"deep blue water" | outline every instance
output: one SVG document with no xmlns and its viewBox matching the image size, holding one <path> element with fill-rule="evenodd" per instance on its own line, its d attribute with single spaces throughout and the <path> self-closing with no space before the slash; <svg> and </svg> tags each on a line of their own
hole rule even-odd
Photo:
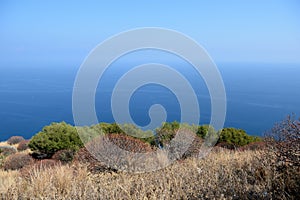
<svg viewBox="0 0 300 200">
<path fill-rule="evenodd" d="M 78 67 L 45 66 L 41 67 L 23 66 L 1 66 L 0 73 L 0 141 L 8 139 L 11 135 L 21 135 L 27 139 L 52 122 L 64 121 L 73 124 L 72 107 L 72 90 Z M 223 78 L 227 95 L 227 113 L 225 126 L 245 129 L 249 134 L 260 135 L 272 127 L 274 123 L 281 120 L 288 114 L 295 113 L 298 117 L 300 113 L 300 65 L 292 64 L 256 64 L 242 63 L 238 64 L 220 63 L 218 66 Z M 167 121 L 180 120 L 180 109 L 177 98 L 166 88 L 153 84 L 141 87 L 133 95 L 130 102 L 131 115 L 138 125 L 144 125 L 149 124 L 148 108 L 158 102 L 164 106 L 168 114 Z M 99 84 L 96 96 L 96 108 L 99 121 L 113 122 L 110 106 L 110 100 L 111 90 L 115 83 L 128 68 L 124 63 L 121 67 L 116 67 L 120 63 L 115 63 L 115 67 L 108 71 Z M 176 63 L 176 68 L 188 78 L 197 94 L 201 111 L 201 123 L 208 123 L 210 116 L 210 102 L 207 90 L 201 77 L 196 76 L 194 71 L 182 66 L 187 63 Z"/>
</svg>

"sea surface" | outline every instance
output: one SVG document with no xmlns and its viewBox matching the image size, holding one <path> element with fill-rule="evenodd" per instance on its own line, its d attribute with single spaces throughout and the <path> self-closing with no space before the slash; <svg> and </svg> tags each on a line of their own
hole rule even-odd
<svg viewBox="0 0 300 200">
<path fill-rule="evenodd" d="M 25 65 L 11 66 L 0 67 L 0 142 L 14 135 L 20 135 L 26 138 L 30 138 L 44 127 L 52 122 L 64 121 L 74 125 L 72 110 L 72 94 L 73 86 L 79 66 L 31 66 Z M 300 114 L 300 64 L 276 64 L 254 63 L 216 63 L 219 69 L 223 79 L 227 97 L 227 109 L 225 127 L 234 127 L 243 129 L 252 135 L 262 135 L 277 122 L 283 120 L 288 114 L 295 113 L 299 118 Z M 148 84 L 139 88 L 133 94 L 130 100 L 129 107 L 131 116 L 138 125 L 145 126 L 150 122 L 148 111 L 152 104 L 161 104 L 165 108 L 167 115 L 167 121 L 180 121 L 180 107 L 175 95 L 168 88 L 155 84 Z M 110 106 L 110 101 L 113 88 L 118 79 L 136 63 L 115 63 L 104 75 L 99 83 L 95 97 L 98 121 L 111 122 L 115 121 Z M 173 63 L 174 68 L 186 77 L 190 82 L 197 96 L 200 107 L 200 124 L 209 124 L 211 107 L 209 94 L 203 79 L 187 63 Z"/>
</svg>

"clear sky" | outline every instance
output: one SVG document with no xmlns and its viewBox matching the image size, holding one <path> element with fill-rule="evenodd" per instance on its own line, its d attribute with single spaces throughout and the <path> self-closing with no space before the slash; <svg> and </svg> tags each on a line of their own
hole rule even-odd
<svg viewBox="0 0 300 200">
<path fill-rule="evenodd" d="M 66 63 L 79 65 L 87 55 L 98 43 L 111 36 L 125 30 L 141 27 L 162 27 L 177 30 L 193 38 L 204 47 L 216 62 L 251 62 L 300 63 L 300 2 L 296 0 L 292 1 L 288 0 L 269 0 L 263 1 L 259 0 L 243 1 L 176 1 L 172 0 L 132 1 L 77 1 L 25 1 L 1 0 L 0 5 L 0 65 L 27 64 L 37 64 L 42 65 L 54 63 Z"/>
</svg>

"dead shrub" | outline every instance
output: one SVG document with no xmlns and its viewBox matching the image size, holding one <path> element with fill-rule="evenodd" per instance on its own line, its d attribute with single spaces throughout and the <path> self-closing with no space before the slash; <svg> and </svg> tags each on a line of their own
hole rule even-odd
<svg viewBox="0 0 300 200">
<path fill-rule="evenodd" d="M 300 125 L 300 120 L 295 118 L 295 115 L 291 115 L 282 121 L 276 124 L 270 131 L 266 133 L 265 141 L 267 145 L 267 150 L 265 156 L 267 158 L 273 158 L 268 160 L 272 166 L 275 178 L 272 182 L 273 189 L 276 191 L 275 195 L 279 196 L 285 193 L 286 195 L 296 197 L 296 199 L 300 199 L 299 189 L 300 191 Z"/>
<path fill-rule="evenodd" d="M 116 171 L 107 166 L 103 163 L 101 162 L 90 153 L 86 147 L 82 147 L 84 148 L 79 149 L 74 156 L 74 163 L 79 163 L 87 166 L 87 169 L 92 172 L 97 172 L 112 171 Z"/>
<path fill-rule="evenodd" d="M 7 140 L 7 143 L 10 145 L 18 144 L 20 142 L 26 140 L 21 136 L 13 136 L 11 137 Z"/>
<path fill-rule="evenodd" d="M 13 146 L 0 146 L 0 154 L 4 156 L 4 157 L 17 153 L 17 149 Z"/>
<path fill-rule="evenodd" d="M 27 165 L 21 169 L 20 168 L 20 173 L 21 177 L 25 178 L 29 178 L 35 171 L 41 171 L 53 168 L 53 167 L 61 165 L 60 164 L 60 162 L 52 159 L 46 159 L 42 160 L 35 160 L 29 165 Z"/>
<path fill-rule="evenodd" d="M 20 142 L 19 143 L 17 149 L 19 151 L 24 151 L 28 149 L 29 148 L 28 145 L 30 141 L 31 140 L 24 140 Z"/>
<path fill-rule="evenodd" d="M 248 144 L 244 146 L 239 147 L 238 150 L 243 151 L 250 150 L 254 151 L 255 150 L 262 150 L 266 148 L 266 143 L 262 141 L 258 142 L 253 142 Z"/>
<path fill-rule="evenodd" d="M 52 159 L 59 161 L 65 164 L 70 162 L 74 159 L 75 151 L 70 149 L 62 149 L 64 150 L 60 150 L 55 153 L 52 157 Z"/>
<path fill-rule="evenodd" d="M 142 141 L 133 137 L 122 134 L 111 134 L 107 135 L 107 137 L 112 143 L 116 145 L 120 148 L 124 150 L 136 153 L 142 153 L 151 152 L 152 150 L 151 146 L 149 144 Z"/>
<path fill-rule="evenodd" d="M 18 153 L 11 155 L 6 158 L 3 164 L 3 169 L 6 170 L 17 170 L 22 168 L 33 163 L 33 159 L 29 154 L 23 153 Z"/>
</svg>

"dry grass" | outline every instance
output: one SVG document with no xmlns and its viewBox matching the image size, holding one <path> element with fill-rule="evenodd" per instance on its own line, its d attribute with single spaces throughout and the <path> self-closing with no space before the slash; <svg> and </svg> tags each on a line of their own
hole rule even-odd
<svg viewBox="0 0 300 200">
<path fill-rule="evenodd" d="M 18 172 L 16 171 L 6 171 L 0 170 L 0 194 L 4 194 L 7 193 L 8 190 L 15 185 L 15 180 L 18 175 Z"/>
<path fill-rule="evenodd" d="M 13 147 L 17 148 L 18 144 L 15 144 L 11 145 L 7 143 L 9 142 L 4 141 L 6 142 L 0 142 L 0 146 L 15 146 Z"/>
<path fill-rule="evenodd" d="M 10 146 L 6 141 L 4 142 L 0 142 L 0 146 Z"/>
<path fill-rule="evenodd" d="M 261 151 L 249 151 L 237 152 L 225 150 L 220 150 L 217 152 L 213 152 L 203 159 L 196 159 L 192 158 L 180 161 L 164 169 L 148 173 L 135 174 L 122 172 L 112 172 L 90 173 L 87 168 L 81 165 L 61 165 L 46 169 L 36 168 L 31 171 L 28 177 L 22 177 L 19 172 L 6 172 L 0 171 L 0 197 L 7 199 L 290 199 L 294 198 L 283 193 L 281 196 L 275 196 L 273 182 L 276 177 L 276 173 L 269 164 L 268 159 L 261 159 L 265 154 Z"/>
</svg>

